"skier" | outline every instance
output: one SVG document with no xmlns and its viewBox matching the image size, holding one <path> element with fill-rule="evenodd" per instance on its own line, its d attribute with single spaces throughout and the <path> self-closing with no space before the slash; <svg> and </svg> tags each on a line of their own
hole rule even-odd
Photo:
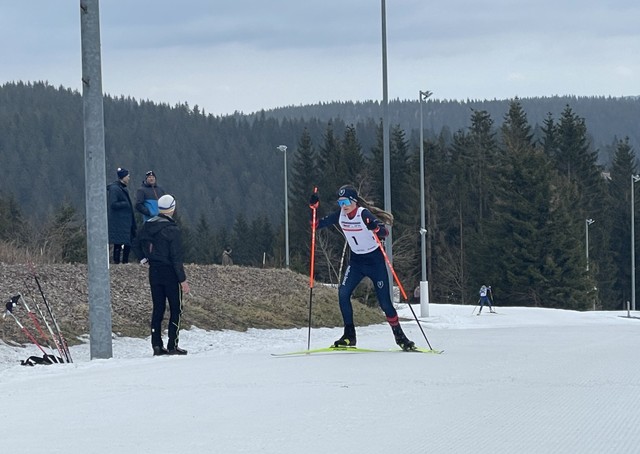
<svg viewBox="0 0 640 454">
<path fill-rule="evenodd" d="M 480 315 L 482 309 L 485 304 L 488 304 L 491 313 L 495 313 L 494 309 L 493 311 L 491 292 L 491 286 L 482 285 L 479 291 L 480 298 L 479 300 L 480 308 L 477 315 Z"/>
<path fill-rule="evenodd" d="M 407 338 L 400 325 L 397 313 L 390 298 L 390 284 L 385 259 L 377 241 L 373 236 L 383 239 L 389 234 L 382 220 L 390 224 L 394 221 L 392 215 L 375 207 L 369 202 L 360 197 L 356 189 L 350 185 L 343 185 L 338 191 L 338 204 L 340 209 L 317 221 L 317 228 L 319 229 L 338 224 L 346 238 L 351 250 L 349 263 L 339 288 L 339 304 L 344 324 L 344 335 L 333 343 L 333 347 L 356 347 L 356 337 L 351 296 L 356 287 L 364 277 L 369 277 L 374 284 L 379 304 L 385 315 L 394 335 L 396 343 L 404 350 L 412 350 L 416 348 L 415 343 Z M 320 202 L 316 192 L 309 199 L 310 208 L 317 208 Z M 380 219 L 375 217 L 374 212 Z"/>
<path fill-rule="evenodd" d="M 163 355 L 186 355 L 187 351 L 178 347 L 179 338 L 180 320 L 182 309 L 182 295 L 190 292 L 183 264 L 183 250 L 180 230 L 173 218 L 176 205 L 175 199 L 169 194 L 159 197 L 158 204 L 159 214 L 145 222 L 134 242 L 134 250 L 138 257 L 142 257 L 141 264 L 149 263 L 149 278 L 153 307 L 151 321 L 151 340 L 154 356 Z M 167 348 L 163 348 L 162 333 L 162 323 L 166 307 L 168 299 L 170 312 Z"/>
</svg>

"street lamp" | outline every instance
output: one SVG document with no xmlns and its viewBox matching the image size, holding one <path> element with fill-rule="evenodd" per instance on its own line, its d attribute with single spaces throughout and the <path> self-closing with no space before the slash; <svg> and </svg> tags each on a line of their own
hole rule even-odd
<svg viewBox="0 0 640 454">
<path fill-rule="evenodd" d="M 635 311 L 636 309 L 636 292 L 635 285 L 636 281 L 635 266 L 635 229 L 634 214 L 635 210 L 634 197 L 634 183 L 640 182 L 640 175 L 631 175 L 631 263 L 632 267 L 631 278 L 631 288 L 632 310 Z"/>
<path fill-rule="evenodd" d="M 421 226 L 420 230 L 421 240 L 421 263 L 422 271 L 420 285 L 420 297 L 421 317 L 429 317 L 429 297 L 426 264 L 426 248 L 425 235 L 427 231 L 425 227 L 425 186 L 424 163 L 423 111 L 423 101 L 426 101 L 433 93 L 429 91 L 419 91 L 420 117 L 420 193 L 421 215 Z"/>
<path fill-rule="evenodd" d="M 387 64 L 386 13 L 386 4 L 385 0 L 381 0 L 382 50 L 382 83 L 383 89 L 382 112 L 382 129 L 383 151 L 383 181 L 384 209 L 391 214 L 391 188 L 389 129 L 388 98 Z M 386 240 L 386 252 L 391 265 L 393 262 L 393 228 L 388 225 L 388 234 Z M 391 284 L 389 290 L 392 301 L 394 301 L 394 279 L 389 269 L 388 273 Z"/>
<path fill-rule="evenodd" d="M 289 254 L 289 240 L 288 205 L 288 194 L 287 171 L 287 146 L 281 145 L 277 147 L 278 150 L 283 152 L 284 158 L 284 184 L 285 206 L 285 253 L 286 267 L 288 270 L 290 265 Z"/>
<path fill-rule="evenodd" d="M 595 222 L 593 219 L 586 219 L 585 221 L 586 241 L 586 270 L 589 271 L 589 248 L 588 244 L 589 244 L 588 230 L 589 226 Z"/>
</svg>

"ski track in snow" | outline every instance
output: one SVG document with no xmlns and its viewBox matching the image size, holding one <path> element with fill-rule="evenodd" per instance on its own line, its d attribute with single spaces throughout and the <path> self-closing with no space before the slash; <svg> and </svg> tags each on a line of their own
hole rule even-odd
<svg viewBox="0 0 640 454">
<path fill-rule="evenodd" d="M 623 318 L 612 312 L 577 312 L 546 309 L 498 308 L 499 314 L 471 315 L 471 306 L 432 305 L 423 325 L 433 347 L 446 350 L 443 355 L 368 353 L 273 358 L 270 354 L 306 348 L 307 329 L 205 332 L 196 328 L 182 331 L 181 344 L 190 351 L 188 357 L 150 357 L 149 339 L 115 339 L 113 359 L 88 361 L 88 344 L 72 347 L 75 364 L 27 368 L 14 365 L 38 350 L 0 345 L 0 396 L 3 452 L 12 453 L 247 453 L 472 453 L 637 453 L 640 448 L 640 365 L 636 352 L 640 320 Z M 358 328 L 358 344 L 365 348 L 392 349 L 394 339 L 387 325 Z M 313 329 L 311 348 L 327 346 L 341 334 L 341 329 Z M 415 322 L 405 321 L 405 332 L 420 345 L 426 344 Z M 404 307 L 401 314 L 412 319 L 411 313 Z"/>
</svg>

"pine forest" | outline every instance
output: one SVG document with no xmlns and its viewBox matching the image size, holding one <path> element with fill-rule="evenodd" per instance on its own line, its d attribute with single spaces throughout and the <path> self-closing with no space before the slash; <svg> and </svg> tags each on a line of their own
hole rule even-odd
<svg viewBox="0 0 640 454">
<path fill-rule="evenodd" d="M 490 284 L 499 305 L 535 306 L 581 310 L 625 308 L 631 297 L 632 251 L 632 202 L 636 189 L 639 99 L 575 98 L 567 97 L 480 102 L 430 101 L 424 104 L 424 189 L 420 189 L 420 107 L 418 101 L 392 101 L 389 134 L 393 264 L 404 287 L 412 294 L 421 277 L 421 191 L 425 198 L 427 276 L 432 303 L 476 304 L 478 287 Z M 104 96 L 107 183 L 116 180 L 116 167 L 126 167 L 132 175 L 129 191 L 133 197 L 147 170 L 155 170 L 159 185 L 175 197 L 187 248 L 187 263 L 220 263 L 223 250 L 230 246 L 236 266 L 283 267 L 285 262 L 285 194 L 288 201 L 289 258 L 292 270 L 309 273 L 311 233 L 309 197 L 316 186 L 320 197 L 319 217 L 338 209 L 336 190 L 345 183 L 353 184 L 364 197 L 384 209 L 383 126 L 378 103 L 341 103 L 297 107 L 218 117 L 184 104 L 174 106 L 129 98 Z M 86 256 L 82 100 L 79 93 L 49 84 L 16 82 L 0 86 L 0 153 L 3 175 L 0 181 L 0 261 L 85 262 Z M 324 229 L 316 236 L 316 279 L 320 282 L 337 283 L 349 257 L 340 231 Z M 365 284 L 356 296 L 368 300 L 370 291 Z M 287 165 L 287 188 L 284 184 L 284 161 Z"/>
</svg>

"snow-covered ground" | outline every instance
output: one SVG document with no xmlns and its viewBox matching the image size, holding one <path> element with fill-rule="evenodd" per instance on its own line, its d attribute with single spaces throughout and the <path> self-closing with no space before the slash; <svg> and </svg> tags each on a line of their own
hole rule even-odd
<svg viewBox="0 0 640 454">
<path fill-rule="evenodd" d="M 422 321 L 432 347 L 445 350 L 443 355 L 392 353 L 339 354 L 276 358 L 269 354 L 306 348 L 307 330 L 251 330 L 247 332 L 206 332 L 195 328 L 182 331 L 181 346 L 190 350 L 187 357 L 152 357 L 148 339 L 115 339 L 113 359 L 89 361 L 89 345 L 73 347 L 74 364 L 28 367 L 15 364 L 39 350 L 15 348 L 0 343 L 0 420 L 2 453 L 109 453 L 273 453 L 283 454 L 344 453 L 431 453 L 640 453 L 640 320 L 618 312 L 579 312 L 525 308 L 498 308 L 499 314 L 471 315 L 471 306 L 431 305 L 430 316 Z M 394 347 L 388 325 L 358 328 L 358 346 L 385 349 Z M 342 333 L 339 329 L 312 330 L 311 347 L 325 347 Z M 415 322 L 404 322 L 406 334 L 422 346 L 427 345 Z M 413 317 L 405 306 L 400 314 Z"/>
</svg>

